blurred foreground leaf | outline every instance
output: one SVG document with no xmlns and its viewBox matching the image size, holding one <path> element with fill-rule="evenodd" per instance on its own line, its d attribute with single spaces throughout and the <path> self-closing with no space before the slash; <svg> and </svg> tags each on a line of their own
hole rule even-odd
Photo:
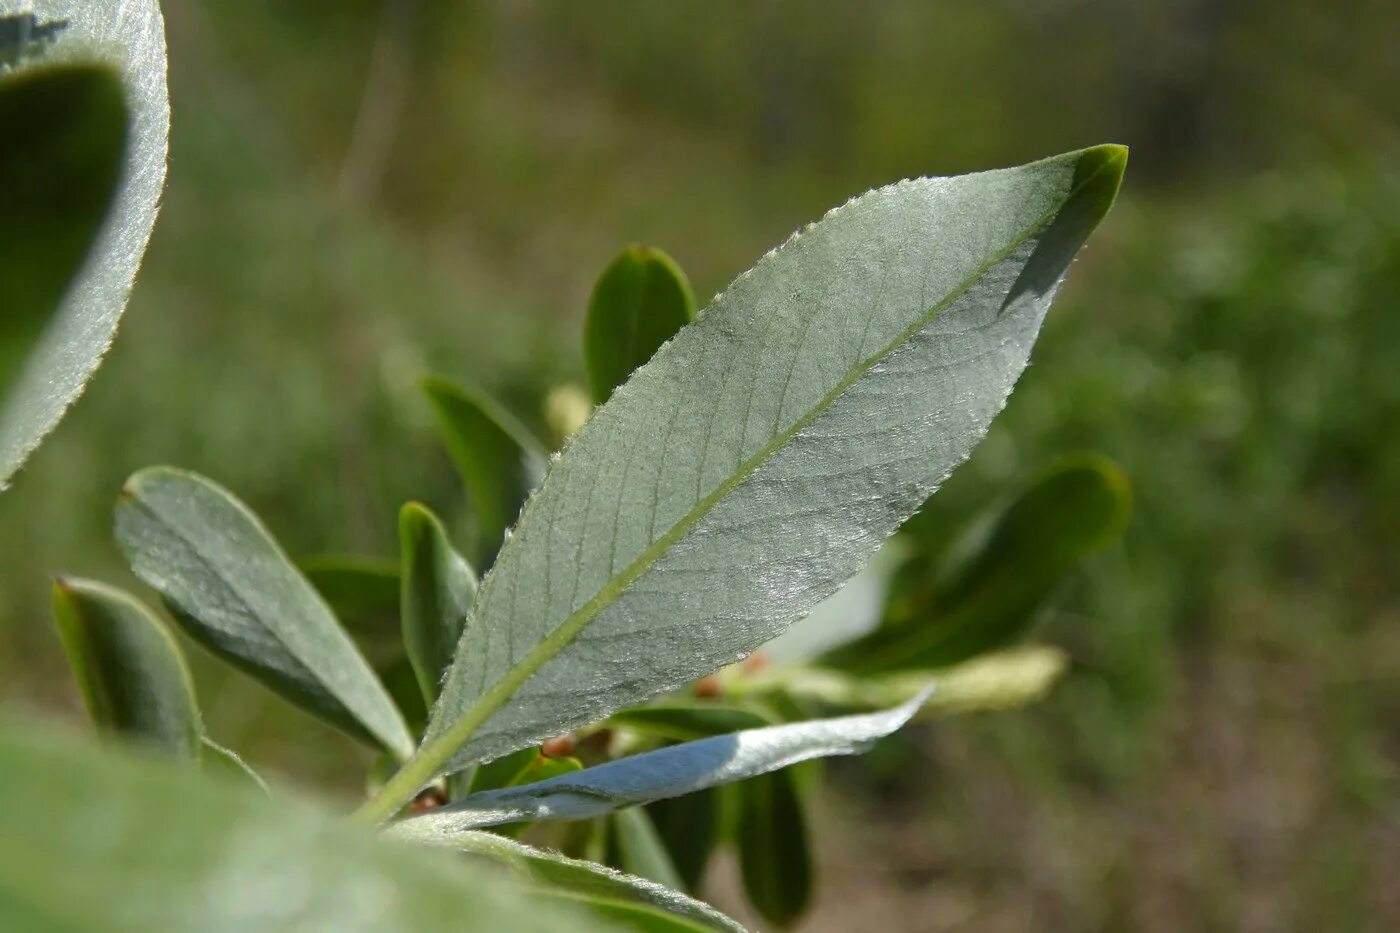
<svg viewBox="0 0 1400 933">
<path fill-rule="evenodd" d="M 453 859 L 358 832 L 310 807 L 276 803 L 257 791 L 244 790 L 182 770 L 54 737 L 51 730 L 4 723 L 0 728 L 0 855 L 6 867 L 0 898 L 0 930 L 78 933 L 118 931 L 256 933 L 272 930 L 333 930 L 339 933 L 435 933 L 470 928 L 531 933 L 614 930 L 620 927 L 591 915 L 576 904 L 546 903 L 490 871 L 467 870 Z"/>
<path fill-rule="evenodd" d="M 0 76 L 0 251 L 0 328 L 22 330 L 18 341 L 32 348 L 24 362 L 0 358 L 0 489 L 79 396 L 111 343 L 151 232 L 165 178 L 169 114 L 163 22 L 157 0 L 0 0 L 0 21 L 15 26 L 15 42 L 4 57 L 14 63 L 14 71 Z M 19 44 L 36 29 L 45 33 L 40 54 L 31 54 Z M 112 78 L 118 73 L 127 99 Z"/>
</svg>

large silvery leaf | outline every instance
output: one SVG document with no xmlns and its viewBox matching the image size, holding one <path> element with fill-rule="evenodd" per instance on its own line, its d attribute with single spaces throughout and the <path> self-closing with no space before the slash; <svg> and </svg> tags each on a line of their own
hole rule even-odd
<svg viewBox="0 0 1400 933">
<path fill-rule="evenodd" d="M 157 0 L 0 0 L 0 22 L 15 26 L 0 53 L 0 74 L 60 64 L 108 64 L 118 69 L 126 89 L 131 120 L 123 175 L 109 214 L 77 276 L 0 405 L 0 488 L 4 485 L 82 391 L 111 342 L 153 227 L 165 176 L 169 119 L 164 28 Z"/>
<path fill-rule="evenodd" d="M 359 736 L 368 737 L 401 759 L 412 750 L 412 740 L 402 716 L 369 665 L 308 581 L 300 574 L 256 516 L 227 491 L 201 476 L 170 468 L 150 468 L 134 474 L 124 487 L 115 512 L 115 536 L 137 575 L 161 594 L 177 619 L 193 637 L 291 701 Z"/>
<path fill-rule="evenodd" d="M 313 808 L 276 803 L 256 790 L 205 778 L 192 771 L 53 738 L 53 727 L 21 728 L 6 722 L 0 729 L 0 860 L 6 866 L 0 892 L 0 929 L 7 931 L 202 933 L 333 930 L 337 933 L 439 933 L 469 929 L 527 933 L 618 930 L 580 905 L 545 903 L 484 864 L 467 868 L 445 854 L 392 843 L 352 829 Z"/>
<path fill-rule="evenodd" d="M 858 197 L 801 232 L 738 279 L 601 407 L 551 468 L 483 583 L 420 753 L 366 815 L 380 816 L 440 771 L 465 767 L 642 701 L 738 659 L 779 633 L 842 585 L 968 455 L 1002 406 L 1026 363 L 1041 321 L 1074 254 L 1110 207 L 1124 173 L 1125 149 L 1104 146 L 1002 171 L 902 182 Z"/>
<path fill-rule="evenodd" d="M 534 783 L 471 794 L 459 801 L 394 825 L 389 833 L 414 840 L 444 842 L 465 831 L 524 820 L 578 820 L 603 815 L 619 809 L 688 794 L 761 775 L 817 758 L 859 753 L 879 739 L 892 734 L 911 719 L 931 693 L 927 690 L 900 706 L 881 712 L 752 729 L 670 746 Z"/>
</svg>

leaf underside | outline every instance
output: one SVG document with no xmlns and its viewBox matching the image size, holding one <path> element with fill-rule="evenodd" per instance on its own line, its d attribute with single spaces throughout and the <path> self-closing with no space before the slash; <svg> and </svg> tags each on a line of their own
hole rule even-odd
<svg viewBox="0 0 1400 933">
<path fill-rule="evenodd" d="M 531 499 L 482 586 L 421 750 L 392 794 L 402 798 L 410 783 L 503 754 L 672 689 L 747 655 L 836 590 L 971 451 L 1003 404 L 1024 366 L 1046 310 L 1071 259 L 1113 202 L 1125 163 L 1124 149 L 1100 147 L 1009 170 L 903 182 L 859 197 L 798 234 L 740 278 L 618 391 L 581 430 Z"/>
</svg>

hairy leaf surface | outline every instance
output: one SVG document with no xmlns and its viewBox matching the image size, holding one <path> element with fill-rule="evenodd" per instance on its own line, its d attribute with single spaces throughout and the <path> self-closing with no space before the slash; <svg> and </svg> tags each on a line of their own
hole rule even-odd
<svg viewBox="0 0 1400 933">
<path fill-rule="evenodd" d="M 356 734 L 370 737 L 397 756 L 405 757 L 414 745 L 404 719 L 377 677 L 319 595 L 293 565 L 258 518 L 227 491 L 197 474 L 164 467 L 141 470 L 129 479 L 116 506 L 115 537 L 139 577 L 162 594 L 177 619 L 193 637 L 295 703 Z"/>
<path fill-rule="evenodd" d="M 1000 172 L 902 182 L 855 199 L 795 236 L 740 278 L 603 405 L 552 467 L 482 585 L 419 756 L 364 815 L 380 818 L 434 775 L 499 755 L 657 695 L 745 656 L 833 593 L 969 454 L 1001 407 L 1027 360 L 1046 310 L 1072 257 L 1112 204 L 1125 166 L 1125 150 L 1107 145 Z"/>
<path fill-rule="evenodd" d="M 416 840 L 447 840 L 466 830 L 524 820 L 575 820 L 598 816 L 623 808 L 686 794 L 742 780 L 816 758 L 857 753 L 903 726 L 927 699 L 927 691 L 904 705 L 882 712 L 753 729 L 662 748 L 535 783 L 474 794 L 452 804 L 396 824 L 389 832 Z"/>
<path fill-rule="evenodd" d="M 169 120 L 164 29 L 158 0 L 0 0 L 0 22 L 14 26 L 13 42 L 0 51 L 0 82 L 12 80 L 11 75 L 61 65 L 108 65 L 120 72 L 130 112 L 124 163 L 112 205 L 76 275 L 17 376 L 0 401 L 0 489 L 81 393 L 113 339 L 156 217 L 165 177 Z M 23 144 L 28 127 L 7 124 L 3 131 L 6 144 Z M 23 184 L 13 178 L 0 178 L 0 186 Z M 7 278 L 14 270 L 0 269 Z"/>
</svg>

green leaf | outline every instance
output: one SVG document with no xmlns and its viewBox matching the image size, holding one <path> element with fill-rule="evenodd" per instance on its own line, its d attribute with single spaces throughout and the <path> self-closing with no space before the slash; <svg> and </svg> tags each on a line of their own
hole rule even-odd
<svg viewBox="0 0 1400 933">
<path fill-rule="evenodd" d="M 669 856 L 663 841 L 645 809 L 641 807 L 619 809 L 611 815 L 610 864 L 627 873 L 647 879 L 676 890 L 685 890 L 685 882 Z"/>
<path fill-rule="evenodd" d="M 463 483 L 476 522 L 477 538 L 473 566 L 489 569 L 523 503 L 544 472 L 545 454 L 538 444 L 515 420 L 488 400 L 435 376 L 424 380 L 422 386 L 436 416 L 445 445 Z"/>
<path fill-rule="evenodd" d="M 919 712 L 918 719 L 932 719 L 975 712 L 997 711 L 1025 706 L 1041 700 L 1067 671 L 1068 659 L 1061 649 L 1040 645 L 1026 645 L 988 653 L 936 671 L 911 671 L 871 676 L 813 667 L 793 667 L 733 688 L 766 702 L 780 696 L 805 705 L 816 704 L 824 709 L 843 711 L 879 709 L 903 702 L 933 687 L 935 691 Z"/>
<path fill-rule="evenodd" d="M 951 571 L 938 576 L 930 557 L 917 554 L 900 574 L 902 585 L 893 588 L 885 624 L 877 630 L 824 656 L 819 664 L 863 674 L 944 667 L 1005 646 L 1025 635 L 1035 620 L 1037 610 L 1078 562 L 1118 539 L 1127 523 L 1130 497 L 1128 482 L 1113 462 L 1098 456 L 1085 455 L 1065 460 L 1046 473 L 982 529 L 974 527 L 975 541 L 954 547 L 968 555 Z"/>
<path fill-rule="evenodd" d="M 450 664 L 477 587 L 477 579 L 468 562 L 455 551 L 441 522 L 425 506 L 410 502 L 400 510 L 399 531 L 402 552 L 401 575 L 401 613 L 403 640 L 426 702 L 430 704 L 436 700 L 440 683 Z"/>
<path fill-rule="evenodd" d="M 814 872 L 803 805 L 791 771 L 780 771 L 758 776 L 737 786 L 740 803 L 741 830 L 737 834 L 741 875 L 748 900 L 763 918 L 780 927 L 790 926 L 805 912 L 811 901 Z"/>
<path fill-rule="evenodd" d="M 352 555 L 318 554 L 297 559 L 296 565 L 331 608 L 337 617 L 352 634 L 367 641 L 381 642 L 391 640 L 402 647 L 402 634 L 399 618 L 401 598 L 400 567 L 397 561 Z"/>
<path fill-rule="evenodd" d="M 683 883 L 682 890 L 697 891 L 719 840 L 717 790 L 711 789 L 655 802 L 645 807 Z"/>
<path fill-rule="evenodd" d="M 473 794 L 449 805 L 395 824 L 388 832 L 419 841 L 445 840 L 468 830 L 529 820 L 580 820 L 602 815 L 627 807 L 691 793 L 742 780 L 817 758 L 857 753 L 906 724 L 927 698 L 927 691 L 904 705 L 882 712 L 761 728 L 670 746 L 535 783 Z"/>
<path fill-rule="evenodd" d="M 590 300 L 585 326 L 585 360 L 594 402 L 601 405 L 638 368 L 650 360 L 658 348 L 694 319 L 695 303 L 689 283 L 678 265 L 663 251 L 634 244 L 623 250 L 604 272 L 596 284 Z"/>
<path fill-rule="evenodd" d="M 687 931 L 720 931 L 743 933 L 739 924 L 705 904 L 648 880 L 619 873 L 592 862 L 573 859 L 538 849 L 486 832 L 467 832 L 441 842 L 452 848 L 508 865 L 520 880 L 534 882 L 543 886 L 542 890 L 572 894 L 596 908 L 611 904 L 618 908 L 630 906 L 633 910 L 608 910 L 609 915 L 623 922 L 628 928 L 663 933 Z"/>
<path fill-rule="evenodd" d="M 315 808 L 292 804 L 181 769 L 56 737 L 54 727 L 4 725 L 0 727 L 0 855 L 6 871 L 0 894 L 0 929 L 89 933 L 113 931 L 256 933 L 273 930 L 333 930 L 337 933 L 455 933 L 465 928 L 538 933 L 619 929 L 570 904 L 545 903 L 504 876 L 433 851 L 397 844 L 359 832 Z"/>
<path fill-rule="evenodd" d="M 5 57 L 18 60 L 17 70 L 0 78 L 5 89 L 0 111 L 0 208 L 8 233 L 0 232 L 0 295 L 26 294 L 35 307 L 6 309 L 31 335 L 48 319 L 25 362 L 16 370 L 0 359 L 0 489 L 79 396 L 111 343 L 154 223 L 165 176 L 169 117 L 163 23 L 157 0 L 0 0 L 0 16 L 20 16 L 21 26 L 46 32 L 41 54 L 23 55 L 18 47 Z M 92 71 L 92 65 L 117 71 L 125 87 L 126 107 L 107 76 Z M 113 178 L 112 147 L 123 149 L 118 182 Z M 94 236 L 92 217 L 111 204 Z M 57 251 L 32 259 L 31 248 Z M 54 296 L 55 273 L 60 283 L 61 299 Z"/>
<path fill-rule="evenodd" d="M 579 760 L 570 756 L 550 757 L 538 753 L 510 779 L 505 787 L 518 787 L 532 784 L 583 770 L 583 766 Z"/>
<path fill-rule="evenodd" d="M 317 593 L 292 564 L 260 521 L 228 491 L 193 473 L 164 467 L 141 470 L 129 479 L 116 506 L 116 540 L 139 577 L 162 594 L 175 616 L 194 638 L 291 701 L 358 736 L 369 738 L 401 758 L 412 751 L 413 741 L 401 715 L 373 671 Z"/>
<path fill-rule="evenodd" d="M 671 702 L 619 710 L 605 723 L 605 727 L 626 728 L 673 741 L 686 741 L 774 724 L 771 719 L 754 710 L 738 706 L 701 702 L 690 703 Z"/>
<path fill-rule="evenodd" d="M 138 600 L 114 588 L 86 580 L 61 578 L 54 584 L 53 615 L 90 717 L 99 727 L 159 749 L 179 759 L 194 761 L 199 759 L 203 730 L 191 680 L 182 652 L 162 622 Z"/>
<path fill-rule="evenodd" d="M 1125 167 L 1125 149 L 1108 145 L 1004 171 L 900 183 L 854 199 L 764 258 L 633 376 L 581 429 L 528 504 L 484 582 L 418 755 L 362 814 L 380 820 L 435 776 L 581 726 L 689 682 L 749 653 L 835 591 L 912 514 L 982 437 L 1024 367 L 1042 319 L 1070 260 L 1112 204 Z"/>
<path fill-rule="evenodd" d="M 206 773 L 216 774 L 237 783 L 254 787 L 266 794 L 270 794 L 270 790 L 264 780 L 239 756 L 235 752 L 212 741 L 207 736 L 202 738 L 202 759 Z"/>
<path fill-rule="evenodd" d="M 478 766 L 473 773 L 469 788 L 469 793 L 474 793 L 511 786 L 517 776 L 540 756 L 539 748 L 531 746 Z"/>
</svg>

